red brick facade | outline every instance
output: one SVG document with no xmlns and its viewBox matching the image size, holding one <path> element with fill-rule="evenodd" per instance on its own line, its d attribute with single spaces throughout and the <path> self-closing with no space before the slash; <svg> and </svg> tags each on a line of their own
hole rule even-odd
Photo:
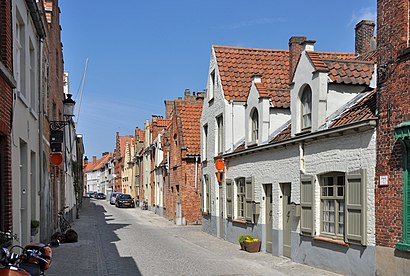
<svg viewBox="0 0 410 276">
<path fill-rule="evenodd" d="M 378 86 L 379 120 L 377 131 L 376 203 L 376 243 L 381 246 L 392 247 L 402 238 L 402 190 L 403 186 L 402 163 L 402 150 L 399 142 L 394 139 L 394 127 L 406 120 L 410 120 L 410 68 L 409 27 L 409 0 L 378 0 L 378 18 L 377 22 L 378 36 Z M 386 175 L 389 179 L 389 186 L 379 186 L 379 177 Z"/>
<path fill-rule="evenodd" d="M 180 99 L 173 101 L 166 101 L 166 112 L 170 117 L 171 123 L 167 130 L 167 146 L 169 149 L 169 181 L 169 190 L 165 182 L 164 194 L 166 205 L 166 210 L 165 215 L 170 219 L 175 220 L 179 214 L 176 214 L 180 207 L 181 213 L 181 218 L 184 218 L 187 224 L 201 224 L 200 199 L 200 154 L 199 150 L 200 144 L 199 138 L 200 128 L 200 116 L 202 111 L 203 99 L 203 95 L 193 96 L 186 91 L 184 100 Z"/>
<path fill-rule="evenodd" d="M 0 96 L 1 100 L 0 119 L 0 230 L 3 231 L 12 230 L 12 199 L 11 164 L 11 127 L 12 123 L 11 119 L 12 109 L 12 98 L 14 85 L 12 65 L 13 64 L 12 55 L 12 35 L 11 4 L 11 0 L 6 0 L 4 1 L 0 1 L 0 50 Z"/>
</svg>

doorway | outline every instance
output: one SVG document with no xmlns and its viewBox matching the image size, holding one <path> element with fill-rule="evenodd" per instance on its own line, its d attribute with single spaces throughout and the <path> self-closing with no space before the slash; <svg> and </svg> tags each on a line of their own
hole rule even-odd
<svg viewBox="0 0 410 276">
<path fill-rule="evenodd" d="M 223 209 L 224 205 L 223 196 L 223 189 L 221 184 L 219 187 L 219 223 L 219 234 L 220 238 L 224 239 L 224 214 Z"/>
<path fill-rule="evenodd" d="M 291 258 L 291 225 L 292 221 L 291 210 L 291 186 L 290 182 L 285 184 L 281 184 L 282 196 L 282 220 L 283 226 L 282 224 L 283 230 L 283 256 L 290 258 Z"/>
<path fill-rule="evenodd" d="M 266 245 L 265 243 L 266 248 L 266 252 L 272 253 L 272 242 L 273 228 L 272 207 L 272 184 L 266 184 L 268 185 L 264 185 L 265 189 L 265 199 L 266 197 L 265 204 L 265 218 L 266 224 L 265 223 L 266 230 L 265 228 L 266 234 Z"/>
</svg>

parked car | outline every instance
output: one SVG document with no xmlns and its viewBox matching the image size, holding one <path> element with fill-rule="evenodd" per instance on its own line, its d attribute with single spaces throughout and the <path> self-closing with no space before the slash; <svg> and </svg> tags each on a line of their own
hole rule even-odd
<svg viewBox="0 0 410 276">
<path fill-rule="evenodd" d="M 116 197 L 120 194 L 122 193 L 114 192 L 113 192 L 110 197 L 110 204 L 113 205 L 116 203 Z"/>
<path fill-rule="evenodd" d="M 98 199 L 106 199 L 106 195 L 105 194 L 100 192 L 99 194 L 98 192 L 95 198 Z"/>
<path fill-rule="evenodd" d="M 91 192 L 90 195 L 91 198 L 95 198 L 97 196 L 97 192 Z"/>
<path fill-rule="evenodd" d="M 91 192 L 86 192 L 85 196 L 83 197 L 87 198 L 90 198 L 91 196 Z"/>
<path fill-rule="evenodd" d="M 116 207 L 128 207 L 135 208 L 135 204 L 133 198 L 128 194 L 121 194 L 117 196 L 115 204 Z"/>
</svg>

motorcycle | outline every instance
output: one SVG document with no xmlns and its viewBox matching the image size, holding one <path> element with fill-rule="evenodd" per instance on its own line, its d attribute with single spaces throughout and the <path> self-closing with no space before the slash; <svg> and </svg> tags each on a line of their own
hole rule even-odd
<svg viewBox="0 0 410 276">
<path fill-rule="evenodd" d="M 46 245 L 41 243 L 31 244 L 26 245 L 24 248 L 18 245 L 14 245 L 9 250 L 6 248 L 1 248 L 0 253 L 0 263 L 3 267 L 0 268 L 0 276 L 35 276 L 44 275 L 44 272 L 50 267 L 52 260 L 52 251 L 51 247 L 56 247 L 60 245 L 58 240 Z M 19 254 L 14 252 L 15 249 L 20 249 L 21 253 Z"/>
</svg>

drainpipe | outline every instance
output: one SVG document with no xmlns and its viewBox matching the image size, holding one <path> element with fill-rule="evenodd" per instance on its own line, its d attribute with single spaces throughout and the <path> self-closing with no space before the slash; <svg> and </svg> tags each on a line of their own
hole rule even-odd
<svg viewBox="0 0 410 276">
<path fill-rule="evenodd" d="M 45 189 L 45 184 L 43 172 L 44 172 L 44 163 L 43 152 L 44 148 L 43 141 L 44 126 L 43 117 L 43 91 L 42 87 L 43 87 L 42 83 L 43 77 L 43 39 L 39 38 L 38 40 L 39 50 L 39 85 L 39 142 L 39 187 L 38 194 L 40 198 L 39 206 L 40 220 L 41 224 L 40 229 L 40 240 L 44 240 L 46 238 L 48 231 L 47 227 L 48 223 L 48 218 L 47 206 L 44 193 Z"/>
<path fill-rule="evenodd" d="M 198 192 L 197 180 L 198 174 L 198 156 L 196 156 L 195 159 L 195 191 Z"/>
</svg>

